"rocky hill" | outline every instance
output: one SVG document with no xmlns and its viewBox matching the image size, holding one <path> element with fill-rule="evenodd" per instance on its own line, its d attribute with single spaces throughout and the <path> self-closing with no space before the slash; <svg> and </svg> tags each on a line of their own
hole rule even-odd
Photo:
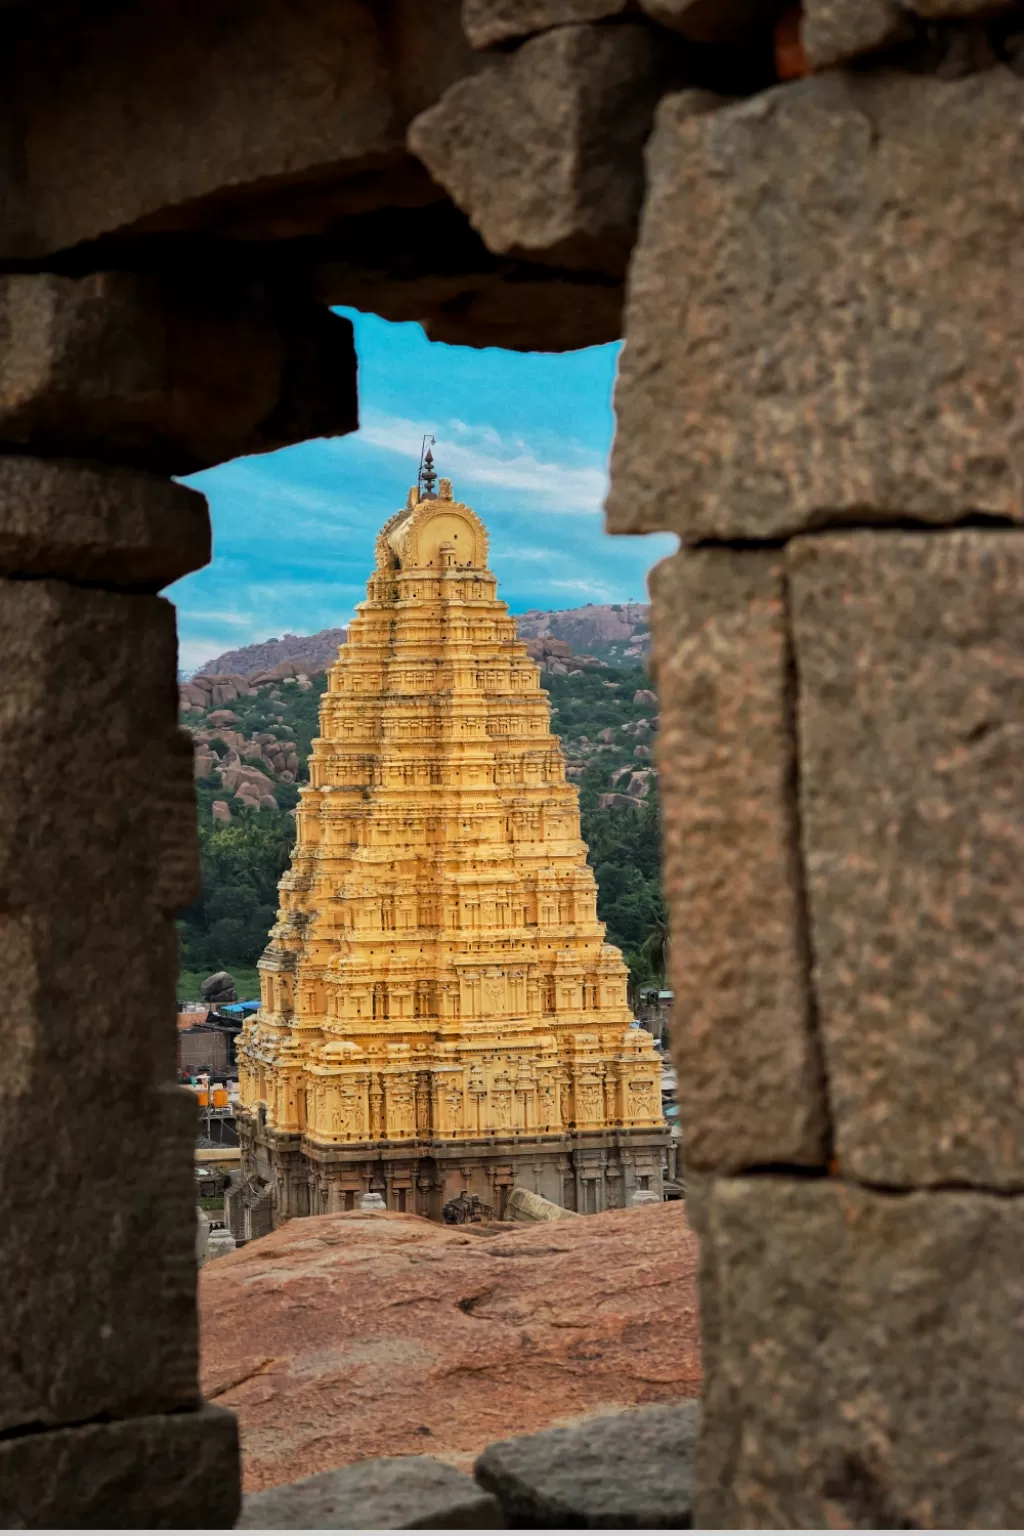
<svg viewBox="0 0 1024 1536">
<path fill-rule="evenodd" d="M 226 652 L 206 662 L 196 672 L 204 675 L 241 674 L 246 675 L 268 670 L 283 662 L 294 662 L 298 669 L 310 673 L 322 671 L 336 659 L 339 645 L 345 641 L 346 633 L 345 628 L 326 629 L 309 636 L 286 635 L 282 638 L 276 637 Z"/>
<path fill-rule="evenodd" d="M 181 723 L 192 735 L 203 869 L 203 895 L 178 921 L 184 974 L 252 966 L 262 952 L 277 904 L 277 880 L 286 866 L 294 834 L 292 814 L 298 801 L 327 677 L 322 666 L 285 660 L 252 672 L 199 674 L 180 686 Z M 563 744 L 567 776 L 579 786 L 582 830 L 599 883 L 599 915 L 607 923 L 609 939 L 621 947 L 638 985 L 646 985 L 645 943 L 663 924 L 658 849 L 657 774 L 651 757 L 660 721 L 657 699 L 637 658 L 624 665 L 574 653 L 569 642 L 543 636 L 525 642 L 541 666 L 552 709 L 552 723 Z"/>
<path fill-rule="evenodd" d="M 558 641 L 568 642 L 574 652 L 588 654 L 608 660 L 630 661 L 642 657 L 650 649 L 649 604 L 633 604 L 589 605 L 580 608 L 558 611 L 532 610 L 516 617 L 520 637 L 527 641 L 546 637 Z"/>
<path fill-rule="evenodd" d="M 574 653 L 607 659 L 635 660 L 650 650 L 649 604 L 587 605 L 581 608 L 558 611 L 532 610 L 516 617 L 521 639 L 566 642 Z M 287 635 L 231 650 L 202 664 L 196 675 L 249 674 L 268 670 L 287 661 L 311 676 L 335 661 L 338 647 L 345 639 L 345 629 L 325 629 L 311 636 Z"/>
<path fill-rule="evenodd" d="M 374 1456 L 431 1454 L 465 1467 L 492 1440 L 533 1432 L 582 1414 L 697 1397 L 701 1382 L 696 1285 L 698 1249 L 681 1202 L 608 1212 L 538 1228 L 504 1223 L 446 1228 L 413 1215 L 356 1213 L 299 1219 L 203 1267 L 199 1280 L 204 1394 L 239 1417 L 245 1490 L 256 1491 Z"/>
</svg>

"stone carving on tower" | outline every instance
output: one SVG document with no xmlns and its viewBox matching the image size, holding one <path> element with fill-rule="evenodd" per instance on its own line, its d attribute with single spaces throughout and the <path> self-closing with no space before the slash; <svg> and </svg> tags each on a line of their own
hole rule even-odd
<svg viewBox="0 0 1024 1536">
<path fill-rule="evenodd" d="M 499 1213 L 514 1181 L 580 1211 L 625 1203 L 636 1187 L 660 1190 L 665 1128 L 660 1105 L 660 1060 L 647 1033 L 631 1027 L 626 967 L 597 918 L 595 881 L 580 834 L 578 798 L 551 727 L 548 699 L 487 567 L 488 541 L 483 523 L 442 477 L 438 494 L 410 491 L 407 506 L 387 522 L 376 542 L 376 566 L 329 677 L 300 804 L 291 866 L 280 882 L 280 913 L 260 963 L 262 1003 L 238 1041 L 242 1143 L 247 1172 L 274 1187 L 277 1217 L 351 1208 L 369 1188 L 385 1191 L 390 1206 L 439 1217 L 443 1203 L 466 1190 Z"/>
</svg>

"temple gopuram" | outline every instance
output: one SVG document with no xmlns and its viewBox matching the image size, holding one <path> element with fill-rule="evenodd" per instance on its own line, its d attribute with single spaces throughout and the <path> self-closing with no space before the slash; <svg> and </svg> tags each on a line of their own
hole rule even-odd
<svg viewBox="0 0 1024 1536">
<path fill-rule="evenodd" d="M 667 1132 L 661 1112 L 660 1061 L 648 1032 L 631 1027 L 626 968 L 597 917 L 595 880 L 581 839 L 577 790 L 567 779 L 546 696 L 487 565 L 487 535 L 481 520 L 434 473 L 428 457 L 426 477 L 376 539 L 376 567 L 329 677 L 299 809 L 291 866 L 280 881 L 280 912 L 260 965 L 262 1005 L 238 1041 L 243 1171 L 250 1187 L 270 1192 L 274 1220 L 355 1208 L 362 1194 L 380 1192 L 388 1207 L 440 1219 L 445 1204 L 465 1193 L 501 1216 L 510 1187 L 518 1184 L 581 1213 L 623 1206 L 638 1189 L 660 1195 Z"/>
</svg>

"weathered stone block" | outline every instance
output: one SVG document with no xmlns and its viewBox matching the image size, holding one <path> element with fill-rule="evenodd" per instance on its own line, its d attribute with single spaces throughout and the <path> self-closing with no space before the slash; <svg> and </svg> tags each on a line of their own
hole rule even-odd
<svg viewBox="0 0 1024 1536">
<path fill-rule="evenodd" d="M 952 83 L 894 72 L 828 73 L 694 119 L 673 97 L 662 104 L 648 150 L 648 194 L 630 276 L 625 343 L 617 388 L 609 525 L 617 533 L 674 529 L 686 539 L 771 537 L 864 515 L 941 524 L 975 511 L 1021 518 L 1024 442 L 1015 426 L 1022 407 L 1022 383 L 1014 361 L 1024 338 L 1024 251 L 1015 233 L 1024 215 L 1024 82 L 1001 67 Z"/>
<path fill-rule="evenodd" d="M 478 1481 L 497 1496 L 509 1527 L 661 1528 L 687 1529 L 691 1526 L 694 1454 L 700 1418 L 699 1402 L 657 1404 L 597 1417 L 488 1446 L 473 1467 Z"/>
<path fill-rule="evenodd" d="M 194 887 L 196 838 L 190 763 L 177 736 L 176 638 L 173 606 L 161 599 L 78 587 L 55 581 L 0 581 L 0 654 L 4 655 L 5 677 L 0 716 L 0 910 L 53 906 L 56 892 L 75 891 L 77 900 L 63 905 L 65 916 L 76 921 L 83 903 L 121 899 L 174 909 L 190 899 Z"/>
<path fill-rule="evenodd" d="M 0 1433 L 191 1408 L 198 1402 L 196 1313 L 195 1202 L 192 1153 L 198 1123 L 195 1098 L 189 1089 L 155 1090 L 129 1060 L 146 1055 L 146 1037 L 134 1041 L 124 1020 L 115 1056 L 110 1023 L 89 1006 L 55 1020 L 46 1015 L 59 1004 L 14 918 L 3 919 L 6 1006 L 0 1032 L 5 1059 L 11 1062 L 0 1107 Z M 108 1017 L 132 1011 L 132 1004 L 113 993 L 107 999 Z M 99 1024 L 92 1061 L 89 1056 L 89 1030 Z"/>
<path fill-rule="evenodd" d="M 0 573 L 21 576 L 52 576 L 122 588 L 153 591 L 208 563 L 211 553 L 211 531 L 205 498 L 196 492 L 160 478 L 128 470 L 40 459 L 21 455 L 0 456 Z"/>
<path fill-rule="evenodd" d="M 76 279 L 44 273 L 0 277 L 0 444 L 44 455 L 75 455 L 108 460 L 166 473 L 190 472 L 241 454 L 270 450 L 308 437 L 348 432 L 356 426 L 355 363 L 351 324 L 313 301 L 285 301 L 245 282 L 113 272 Z"/>
<path fill-rule="evenodd" d="M 1024 1029 L 1021 966 L 1024 941 L 1020 851 L 1024 827 L 1024 674 L 1024 536 L 1014 532 L 966 530 L 925 535 L 861 532 L 797 540 L 788 553 L 800 702 L 800 775 L 803 835 L 820 1023 L 838 1156 L 843 1173 L 875 1184 L 952 1183 L 1024 1189 L 1024 1106 L 1020 1090 L 1020 1044 Z"/>
<path fill-rule="evenodd" d="M 462 25 L 473 48 L 482 49 L 559 26 L 597 21 L 622 12 L 627 6 L 628 0 L 462 0 Z"/>
<path fill-rule="evenodd" d="M 133 1418 L 48 1432 L 38 1432 L 0 1441 L 0 1525 L 14 1529 L 126 1528 L 205 1529 L 232 1528 L 240 1504 L 237 1431 L 234 1414 L 205 1404 L 199 1411 Z"/>
<path fill-rule="evenodd" d="M 642 147 L 650 129 L 668 63 L 664 42 L 646 25 L 613 27 L 567 26 L 543 33 L 500 61 L 453 85 L 436 105 L 414 120 L 409 129 L 409 146 L 468 216 L 490 250 L 561 266 L 621 275 L 629 255 L 643 193 Z"/>
<path fill-rule="evenodd" d="M 385 29 L 371 7 L 356 0 L 338 0 L 328 7 L 307 0 L 230 0 L 198 12 L 187 27 L 173 4 L 150 5 L 144 13 L 90 7 L 12 49 L 11 95 L 22 126 L 22 147 L 8 195 L 21 193 L 22 227 L 7 225 L 4 255 L 36 256 L 127 228 L 230 228 L 232 218 L 249 221 L 250 233 L 296 233 L 295 184 L 337 183 L 401 156 L 404 121 L 396 101 Z"/>
<path fill-rule="evenodd" d="M 826 1118 L 819 1060 L 812 1027 L 795 825 L 792 701 L 781 554 L 710 551 L 675 556 L 656 567 L 651 579 L 656 676 L 664 716 L 656 752 L 661 777 L 664 880 L 671 913 L 671 964 L 675 1001 L 672 1033 L 687 1161 L 692 1168 L 730 1170 L 776 1162 L 818 1166 L 825 1160 Z"/>
<path fill-rule="evenodd" d="M 245 1497 L 237 1527 L 263 1529 L 491 1529 L 504 1527 L 497 1502 L 467 1475 L 428 1455 L 371 1459 Z"/>
<path fill-rule="evenodd" d="M 701 1528 L 1019 1528 L 1024 1520 L 1024 1492 L 1018 1472 L 1021 1376 L 1024 1371 L 1024 1201 L 962 1191 L 886 1195 L 827 1179 L 757 1178 L 713 1181 L 700 1220 L 702 1251 L 712 1254 L 718 1340 L 706 1385 L 697 1464 L 694 1523 Z"/>
<path fill-rule="evenodd" d="M 904 10 L 893 0 L 805 0 L 800 23 L 800 39 L 808 67 L 813 70 L 824 68 L 897 43 L 913 34 L 913 28 Z"/>
</svg>

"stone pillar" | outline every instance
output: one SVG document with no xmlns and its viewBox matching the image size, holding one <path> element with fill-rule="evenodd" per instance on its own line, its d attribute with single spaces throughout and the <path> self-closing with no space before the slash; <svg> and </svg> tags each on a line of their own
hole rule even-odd
<svg viewBox="0 0 1024 1536">
<path fill-rule="evenodd" d="M 1019 1527 L 1024 1503 L 1016 1467 L 1024 1354 L 1020 1276 L 1024 1266 L 1024 1100 L 1020 1092 L 1024 694 L 1024 574 L 1020 354 L 1024 333 L 1021 227 L 1024 82 L 999 67 L 954 82 L 890 69 L 810 78 L 695 119 L 681 97 L 664 101 L 648 152 L 648 198 L 630 279 L 609 517 L 616 532 L 674 528 L 685 545 L 652 579 L 675 1016 L 672 1022 L 691 1214 L 701 1233 L 706 1388 L 693 1525 L 704 1527 Z"/>
<path fill-rule="evenodd" d="M 5 960 L 0 1032 L 0 1339 L 0 1524 L 7 1526 L 232 1527 L 239 1507 L 238 1436 L 233 1414 L 203 1403 L 197 1389 L 195 1099 L 174 1083 L 177 952 L 173 916 L 199 889 L 190 741 L 177 728 L 177 651 L 173 607 L 154 593 L 210 558 L 210 533 L 204 499 L 164 478 L 301 429 L 303 389 L 338 334 L 308 306 L 299 343 L 289 352 L 272 309 L 253 295 L 210 302 L 160 278 L 108 273 L 79 280 L 42 275 L 0 277 L 0 492 L 0 647 L 5 671 L 0 736 L 0 946 Z M 215 360 L 239 345 L 249 360 L 230 362 L 237 390 Z"/>
</svg>

